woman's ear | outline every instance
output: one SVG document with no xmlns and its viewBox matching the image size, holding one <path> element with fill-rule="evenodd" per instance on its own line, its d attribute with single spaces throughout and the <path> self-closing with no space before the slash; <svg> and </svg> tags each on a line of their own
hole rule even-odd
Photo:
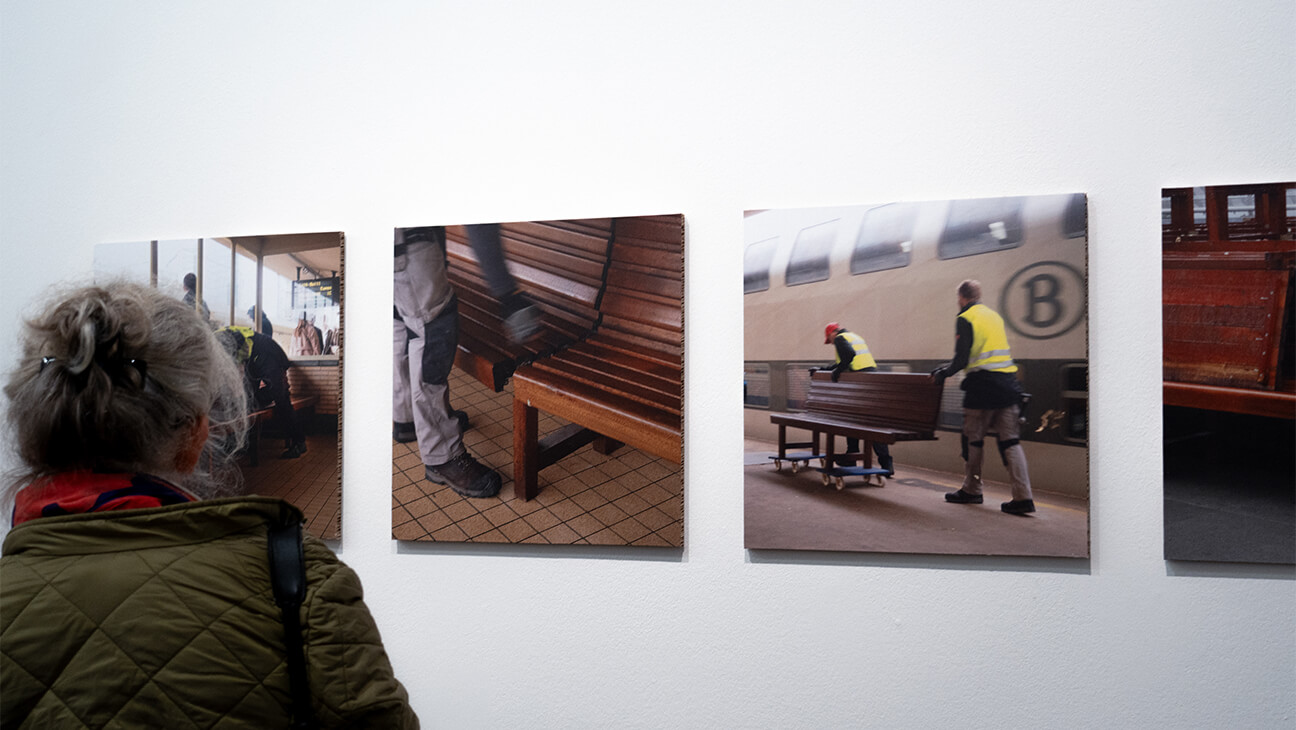
<svg viewBox="0 0 1296 730">
<path fill-rule="evenodd" d="M 186 474 L 193 472 L 197 465 L 202 451 L 209 435 L 209 420 L 207 415 L 203 414 L 192 425 L 177 454 L 174 466 L 179 473 Z"/>
</svg>

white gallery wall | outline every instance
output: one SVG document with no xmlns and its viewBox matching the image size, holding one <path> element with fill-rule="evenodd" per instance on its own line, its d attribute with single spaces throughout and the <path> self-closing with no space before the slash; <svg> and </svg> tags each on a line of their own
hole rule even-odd
<svg viewBox="0 0 1296 730">
<path fill-rule="evenodd" d="M 1234 2 L 372 2 L 2 1 L 0 29 L 0 364 L 11 367 L 22 311 L 53 282 L 88 279 L 96 242 L 342 230 L 347 234 L 343 540 L 334 547 L 360 574 L 392 660 L 426 727 L 1296 727 L 1296 573 L 1286 568 L 1168 563 L 1161 558 L 1160 189 L 1166 186 L 1296 180 L 1296 5 L 1289 0 Z M 1080 191 L 1089 194 L 1092 558 L 1086 561 L 749 552 L 742 549 L 742 213 L 743 209 Z M 686 547 L 683 551 L 403 544 L 390 540 L 390 305 L 393 226 L 661 213 L 686 214 Z"/>
</svg>

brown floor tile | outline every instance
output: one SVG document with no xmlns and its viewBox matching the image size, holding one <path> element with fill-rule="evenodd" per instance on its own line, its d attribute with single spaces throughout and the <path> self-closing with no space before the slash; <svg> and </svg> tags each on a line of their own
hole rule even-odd
<svg viewBox="0 0 1296 730">
<path fill-rule="evenodd" d="M 464 520 L 458 520 L 456 523 L 464 532 L 469 538 L 475 538 L 487 532 L 495 529 L 494 525 L 483 515 L 479 513 Z"/>
<path fill-rule="evenodd" d="M 538 532 L 542 532 L 555 526 L 563 522 L 561 519 L 549 510 L 542 510 L 525 516 L 523 519 L 528 525 Z"/>
<path fill-rule="evenodd" d="M 405 504 L 424 497 L 423 493 L 421 489 L 413 485 L 401 487 L 393 490 L 393 495 L 400 504 Z"/>
<path fill-rule="evenodd" d="M 662 537 L 654 533 L 650 533 L 636 540 L 632 544 L 638 546 L 678 547 L 682 544 L 679 539 L 669 541 Z"/>
<path fill-rule="evenodd" d="M 461 500 L 447 505 L 442 509 L 451 519 L 456 522 L 478 515 L 479 511 L 475 506 L 466 500 Z"/>
<path fill-rule="evenodd" d="M 544 538 L 552 544 L 571 544 L 581 538 L 575 531 L 563 524 L 554 527 L 541 533 Z"/>
<path fill-rule="evenodd" d="M 484 515 L 494 526 L 499 526 L 515 520 L 519 517 L 508 504 L 498 504 L 482 512 Z"/>
<path fill-rule="evenodd" d="M 500 533 L 504 535 L 507 541 L 515 543 L 522 542 L 528 538 L 539 534 L 537 531 L 523 519 L 519 519 L 498 528 Z"/>
<path fill-rule="evenodd" d="M 393 538 L 397 540 L 421 540 L 429 535 L 417 522 L 409 522 L 404 524 L 396 526 L 392 531 Z"/>
<path fill-rule="evenodd" d="M 404 524 L 411 521 L 415 518 L 407 512 L 403 507 L 396 507 L 393 511 L 392 521 L 394 526 Z"/>
<path fill-rule="evenodd" d="M 604 525 L 608 526 L 612 526 L 628 517 L 626 513 L 611 503 L 590 512 L 592 516 Z"/>
<path fill-rule="evenodd" d="M 652 507 L 635 515 L 636 519 L 653 531 L 659 530 L 676 521 L 676 519 L 665 513 L 656 507 Z"/>
<path fill-rule="evenodd" d="M 592 512 L 607 504 L 607 500 L 593 490 L 588 490 L 577 495 L 570 500 L 578 505 L 586 511 Z"/>
<path fill-rule="evenodd" d="M 553 505 L 548 508 L 549 512 L 556 516 L 562 521 L 573 519 L 578 515 L 586 513 L 586 510 L 576 503 L 571 500 L 564 500 Z"/>
<path fill-rule="evenodd" d="M 652 505 L 635 494 L 628 494 L 615 500 L 614 504 L 623 511 L 632 516 L 650 508 Z"/>
<path fill-rule="evenodd" d="M 442 529 L 452 524 L 452 520 L 440 510 L 435 511 L 415 520 L 426 532 L 430 534 Z"/>
<path fill-rule="evenodd" d="M 599 545 L 625 545 L 627 541 L 610 528 L 604 528 L 587 537 L 588 543 Z"/>
<path fill-rule="evenodd" d="M 611 526 L 612 530 L 624 538 L 627 543 L 632 543 L 633 541 L 643 537 L 652 531 L 633 518 L 630 518 Z"/>
<path fill-rule="evenodd" d="M 467 535 L 456 525 L 451 525 L 431 534 L 431 538 L 436 541 L 451 542 L 463 542 L 467 540 Z"/>
<path fill-rule="evenodd" d="M 393 463 L 398 470 L 405 471 L 422 467 L 422 463 L 418 454 L 411 453 L 396 458 Z"/>
<path fill-rule="evenodd" d="M 587 537 L 605 528 L 604 524 L 590 514 L 582 514 L 565 523 L 569 527 L 582 537 Z"/>
</svg>

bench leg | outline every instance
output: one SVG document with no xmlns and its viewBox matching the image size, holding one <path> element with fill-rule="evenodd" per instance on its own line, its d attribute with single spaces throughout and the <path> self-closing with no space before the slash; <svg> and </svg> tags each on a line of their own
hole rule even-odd
<svg viewBox="0 0 1296 730">
<path fill-rule="evenodd" d="M 592 447 L 595 452 L 604 455 L 608 455 L 625 444 L 619 441 L 600 435 L 595 438 L 592 443 Z"/>
<path fill-rule="evenodd" d="M 786 459 L 786 425 L 782 424 L 778 424 L 778 455 L 780 461 Z"/>
<path fill-rule="evenodd" d="M 538 494 L 538 451 L 537 446 L 538 434 L 537 411 L 526 403 L 524 399 L 515 397 L 513 410 L 514 458 L 514 482 L 515 498 L 522 501 L 530 500 Z"/>
</svg>

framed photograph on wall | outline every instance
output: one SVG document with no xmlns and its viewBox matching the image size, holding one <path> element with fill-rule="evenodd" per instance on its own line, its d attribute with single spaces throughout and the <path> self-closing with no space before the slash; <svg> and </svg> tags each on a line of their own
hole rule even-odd
<svg viewBox="0 0 1296 730">
<path fill-rule="evenodd" d="M 1296 292 L 1296 182 L 1280 183 L 1168 188 L 1162 190 L 1162 291 L 1165 559 L 1172 560 L 1296 564 L 1296 369 Z"/>
<path fill-rule="evenodd" d="M 394 233 L 393 378 L 393 536 L 402 541 L 683 546 L 683 216 L 654 216 L 397 228 Z"/>
<path fill-rule="evenodd" d="M 94 248 L 95 281 L 123 279 L 144 283 L 169 292 L 191 305 L 223 342 L 231 343 L 244 373 L 249 396 L 249 428 L 247 444 L 238 461 L 245 493 L 283 498 L 304 512 L 308 532 L 322 539 L 340 539 L 341 481 L 341 431 L 344 235 L 339 232 L 216 237 L 101 244 Z"/>
<path fill-rule="evenodd" d="M 1085 194 L 1069 194 L 748 211 L 744 223 L 744 288 L 745 546 L 750 549 L 1088 557 L 1087 215 Z"/>
</svg>

